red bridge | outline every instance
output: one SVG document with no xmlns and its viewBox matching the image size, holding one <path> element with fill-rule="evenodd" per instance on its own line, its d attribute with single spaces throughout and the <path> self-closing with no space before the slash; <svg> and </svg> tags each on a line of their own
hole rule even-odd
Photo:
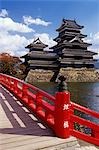
<svg viewBox="0 0 99 150">
<path fill-rule="evenodd" d="M 80 117 L 75 114 L 75 111 L 81 112 L 85 114 L 89 115 L 98 119 L 99 119 L 99 113 L 91 110 L 87 108 L 81 106 L 70 101 L 70 94 L 68 91 L 62 92 L 57 92 L 55 96 L 51 96 L 51 95 L 41 90 L 40 89 L 13 77 L 7 75 L 1 74 L 0 75 L 0 82 L 2 86 L 11 92 L 15 96 L 14 99 L 18 98 L 22 104 L 24 104 L 25 107 L 32 112 L 44 122 L 47 126 L 51 128 L 54 133 L 57 137 L 63 138 L 66 140 L 71 136 L 73 136 L 88 142 L 96 145 L 99 146 L 99 124 L 97 123 L 98 124 L 95 123 Z M 89 130 L 91 132 L 86 133 L 85 130 Z M 14 104 L 14 100 L 13 102 L 9 102 L 13 104 L 10 105 L 13 105 Z M 4 99 L 3 95 L 1 95 L 2 99 Z M 25 120 L 24 116 L 22 116 L 23 120 Z M 19 113 L 21 113 L 22 112 L 18 112 L 18 108 L 16 111 Z M 5 107 L 5 111 L 7 112 L 7 110 Z M 5 92 L 3 89 L 2 90 L 2 92 Z M 24 133 L 25 135 L 25 131 L 24 129 Z M 79 129 L 77 128 L 80 127 Z M 60 142 L 61 144 L 61 139 Z"/>
</svg>

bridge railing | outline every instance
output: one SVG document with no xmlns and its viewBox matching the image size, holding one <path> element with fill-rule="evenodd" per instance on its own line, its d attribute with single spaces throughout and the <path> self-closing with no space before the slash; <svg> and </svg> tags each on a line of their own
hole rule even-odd
<svg viewBox="0 0 99 150">
<path fill-rule="evenodd" d="M 89 116 L 93 118 L 97 118 L 97 122 L 99 122 L 99 113 L 86 108 L 77 104 L 71 102 L 71 115 L 70 119 L 71 125 L 71 132 L 70 130 L 71 135 L 76 136 L 78 138 L 82 139 L 86 141 L 94 144 L 99 145 L 99 124 L 85 119 L 86 118 L 82 118 L 76 115 L 75 116 L 75 112 L 74 114 L 75 110 L 78 111 L 80 111 L 80 113 L 84 113 L 87 116 Z M 75 124 L 80 126 L 76 130 L 75 125 Z"/>
<path fill-rule="evenodd" d="M 10 76 L 2 74 L 0 74 L 0 83 L 2 84 L 6 87 L 12 92 L 26 105 L 34 112 L 46 123 L 52 128 L 54 128 L 54 124 L 55 124 L 54 120 L 55 114 L 54 116 L 55 106 L 55 97 L 43 91 L 38 88 L 27 83 L 25 83 L 25 82 Z"/>
<path fill-rule="evenodd" d="M 89 142 L 94 144 L 99 145 L 99 124 L 95 123 L 80 117 L 75 114 L 75 110 L 76 110 L 99 119 L 99 113 L 74 103 L 70 101 L 70 94 L 68 91 L 62 92 L 57 92 L 55 96 L 55 97 L 43 91 L 38 88 L 13 77 L 7 75 L 1 74 L 0 75 L 0 83 L 10 90 L 12 92 L 29 108 L 38 116 L 49 126 L 52 128 L 56 135 L 57 136 L 63 138 L 67 138 L 71 136 L 71 135 Z M 87 129 L 89 129 L 91 130 L 90 134 L 85 134 L 87 133 L 83 131 Z M 78 126 L 79 124 L 80 128 L 79 131 L 75 126 L 75 125 Z M 83 130 L 81 132 L 81 126 L 83 126 Z"/>
</svg>

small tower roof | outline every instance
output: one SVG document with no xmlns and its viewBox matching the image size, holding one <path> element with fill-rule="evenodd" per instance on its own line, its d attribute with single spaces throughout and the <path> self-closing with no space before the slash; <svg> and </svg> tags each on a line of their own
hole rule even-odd
<svg viewBox="0 0 99 150">
<path fill-rule="evenodd" d="M 32 48 L 39 49 L 43 49 L 47 47 L 48 45 L 45 44 L 41 42 L 42 41 L 38 38 L 31 43 L 24 48 L 30 48 L 28 49 Z"/>
<path fill-rule="evenodd" d="M 75 20 L 68 20 L 63 18 L 61 26 L 55 31 L 59 31 L 64 28 L 72 28 L 77 29 L 81 29 L 85 26 L 82 26 L 78 24 L 77 24 Z"/>
</svg>

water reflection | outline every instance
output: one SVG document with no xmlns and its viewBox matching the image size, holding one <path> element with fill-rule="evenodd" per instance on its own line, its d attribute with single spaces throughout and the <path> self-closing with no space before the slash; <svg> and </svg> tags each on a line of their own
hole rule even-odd
<svg viewBox="0 0 99 150">
<path fill-rule="evenodd" d="M 68 87 L 70 88 L 68 88 L 71 93 L 71 100 L 79 104 L 91 109 L 99 112 L 99 83 L 80 83 L 76 82 L 78 83 L 68 83 Z"/>
<path fill-rule="evenodd" d="M 38 83 L 34 83 L 32 84 L 47 92 L 51 94 L 51 95 L 55 95 L 55 94 L 58 90 L 58 84 L 57 83 L 49 82 L 51 83 L 47 82 L 43 83 L 45 82 L 36 82 Z"/>
</svg>

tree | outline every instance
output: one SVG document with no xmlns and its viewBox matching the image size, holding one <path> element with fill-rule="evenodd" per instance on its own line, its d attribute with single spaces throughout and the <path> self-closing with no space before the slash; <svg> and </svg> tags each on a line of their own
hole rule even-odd
<svg viewBox="0 0 99 150">
<path fill-rule="evenodd" d="M 0 56 L 0 72 L 7 74 L 12 75 L 16 74 L 16 70 L 15 65 L 21 62 L 21 60 L 17 57 L 9 55 L 11 54 L 5 53 L 1 53 Z"/>
</svg>

